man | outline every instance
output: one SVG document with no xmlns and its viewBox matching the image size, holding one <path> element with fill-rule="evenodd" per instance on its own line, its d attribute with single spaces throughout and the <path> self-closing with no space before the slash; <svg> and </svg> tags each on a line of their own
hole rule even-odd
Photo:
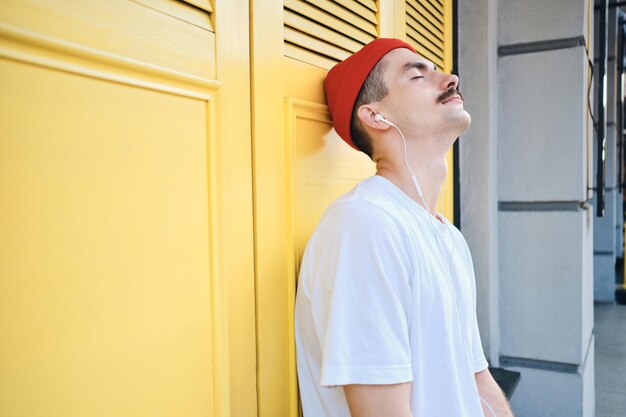
<svg viewBox="0 0 626 417">
<path fill-rule="evenodd" d="M 464 238 L 456 228 L 435 212 L 436 201 L 447 174 L 446 154 L 455 140 L 470 124 L 470 115 L 464 110 L 457 77 L 439 72 L 432 63 L 417 54 L 409 44 L 396 39 L 377 39 L 332 69 L 324 83 L 335 130 L 349 145 L 368 154 L 376 164 L 377 174 L 363 181 L 327 209 L 307 246 L 301 266 L 296 303 L 296 336 L 298 371 L 304 417 L 511 417 L 512 413 L 503 394 L 489 373 L 481 345 L 475 314 L 475 284 L 471 256 Z"/>
</svg>

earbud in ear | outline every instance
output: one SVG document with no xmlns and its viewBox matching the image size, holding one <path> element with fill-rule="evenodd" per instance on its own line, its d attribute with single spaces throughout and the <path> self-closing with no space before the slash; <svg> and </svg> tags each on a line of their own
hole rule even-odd
<svg viewBox="0 0 626 417">
<path fill-rule="evenodd" d="M 376 114 L 375 116 L 375 120 L 397 128 L 397 126 L 394 126 L 396 125 L 385 118 L 385 117 L 380 114 Z"/>
</svg>

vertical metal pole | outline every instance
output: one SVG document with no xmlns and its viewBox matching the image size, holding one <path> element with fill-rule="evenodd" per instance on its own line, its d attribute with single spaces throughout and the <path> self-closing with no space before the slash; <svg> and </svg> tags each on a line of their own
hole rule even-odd
<svg viewBox="0 0 626 417">
<path fill-rule="evenodd" d="M 598 82 L 597 142 L 597 150 L 596 195 L 596 217 L 603 217 L 605 209 L 605 177 L 606 127 L 606 118 L 604 104 L 605 95 L 604 95 L 606 79 L 605 81 L 607 53 L 606 25 L 608 18 L 607 0 L 600 0 L 598 45 L 599 49 Z"/>
<path fill-rule="evenodd" d="M 623 65 L 623 46 L 624 37 L 623 34 L 624 30 L 623 26 L 624 22 L 620 12 L 620 16 L 618 20 L 617 43 L 618 45 L 617 50 L 618 52 L 616 58 L 617 64 L 616 85 L 617 83 L 616 106 L 616 127 L 617 133 L 616 138 L 618 150 L 618 162 L 617 179 L 616 177 L 619 192 L 622 192 L 623 184 L 623 131 L 623 112 L 622 81 L 622 75 L 624 70 Z"/>
<path fill-rule="evenodd" d="M 620 152 L 618 160 L 619 166 L 619 190 L 623 194 L 624 186 L 624 165 L 626 162 L 624 158 L 626 153 L 624 149 L 624 108 L 623 85 L 622 77 L 624 73 L 624 60 L 626 56 L 626 21 L 623 14 L 620 10 L 619 27 L 619 42 L 617 58 L 618 60 L 618 114 L 618 137 L 620 145 L 619 152 Z M 626 280 L 624 274 L 624 270 L 618 278 L 617 287 L 615 293 L 615 299 L 618 304 L 626 304 Z M 621 229 L 619 233 L 625 233 Z M 624 216 L 624 211 L 622 211 L 621 215 Z"/>
</svg>

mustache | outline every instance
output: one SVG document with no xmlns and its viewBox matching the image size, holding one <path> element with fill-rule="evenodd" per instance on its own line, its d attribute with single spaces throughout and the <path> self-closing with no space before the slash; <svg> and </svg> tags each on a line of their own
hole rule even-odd
<svg viewBox="0 0 626 417">
<path fill-rule="evenodd" d="M 463 96 L 461 92 L 455 87 L 451 87 L 437 97 L 437 103 L 440 103 L 446 100 L 452 96 L 456 94 L 458 94 L 461 98 L 461 100 L 463 100 Z"/>
</svg>

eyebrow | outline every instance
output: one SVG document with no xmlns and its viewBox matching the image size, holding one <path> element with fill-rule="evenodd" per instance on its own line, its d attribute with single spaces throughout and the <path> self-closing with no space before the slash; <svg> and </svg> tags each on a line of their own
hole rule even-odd
<svg viewBox="0 0 626 417">
<path fill-rule="evenodd" d="M 403 68 L 403 72 L 404 72 L 410 69 L 415 68 L 419 70 L 429 69 L 427 63 L 416 61 L 412 62 L 404 63 Z M 432 64 L 432 69 L 433 71 L 437 71 L 437 66 L 434 64 Z"/>
</svg>

